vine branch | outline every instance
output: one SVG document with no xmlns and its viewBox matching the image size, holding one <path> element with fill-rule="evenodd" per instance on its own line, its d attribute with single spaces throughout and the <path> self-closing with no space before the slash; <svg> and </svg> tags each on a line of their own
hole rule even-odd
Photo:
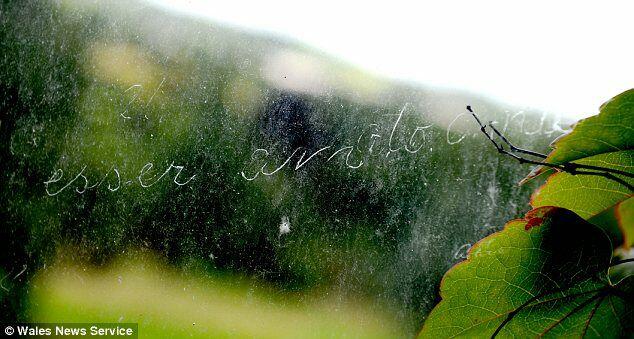
<svg viewBox="0 0 634 339">
<path fill-rule="evenodd" d="M 478 116 L 474 112 L 470 106 L 466 107 L 480 127 L 481 131 L 494 146 L 499 153 L 515 159 L 521 164 L 529 164 L 542 166 L 555 169 L 555 170 L 568 173 L 572 175 L 589 175 L 600 176 L 618 183 L 628 188 L 629 190 L 634 191 L 634 186 L 616 175 L 620 175 L 630 178 L 634 178 L 634 174 L 611 168 L 567 162 L 562 164 L 553 164 L 544 160 L 548 157 L 541 153 L 516 147 L 499 131 L 494 127 L 492 122 L 486 125 L 482 123 Z M 497 142 L 493 137 L 492 133 L 487 130 L 487 126 L 499 139 L 503 142 Z M 538 159 L 533 159 L 522 156 L 527 155 Z"/>
</svg>

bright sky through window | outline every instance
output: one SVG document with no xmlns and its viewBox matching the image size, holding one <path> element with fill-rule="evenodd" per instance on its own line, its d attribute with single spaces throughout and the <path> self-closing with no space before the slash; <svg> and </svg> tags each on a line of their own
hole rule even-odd
<svg viewBox="0 0 634 339">
<path fill-rule="evenodd" d="M 417 1 L 354 2 L 327 0 L 305 3 L 287 0 L 258 1 L 150 0 L 160 5 L 177 11 L 208 18 L 225 24 L 285 36 L 308 44 L 377 74 L 424 84 L 461 89 L 488 95 L 507 103 L 540 109 L 573 118 L 580 118 L 597 113 L 598 105 L 615 94 L 634 86 L 634 45 L 630 42 L 634 26 L 631 16 L 634 11 L 634 2 L 531 1 L 527 2 L 491 1 L 480 2 L 438 1 L 432 3 Z"/>
</svg>

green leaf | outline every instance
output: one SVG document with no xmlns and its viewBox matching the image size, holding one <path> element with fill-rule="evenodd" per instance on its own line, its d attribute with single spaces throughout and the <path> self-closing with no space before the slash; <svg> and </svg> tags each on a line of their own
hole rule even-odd
<svg viewBox="0 0 634 339">
<path fill-rule="evenodd" d="M 616 96 L 600 106 L 599 114 L 577 122 L 570 133 L 563 135 L 551 143 L 553 149 L 544 161 L 553 164 L 559 165 L 600 154 L 625 150 L 634 149 L 634 89 L 630 89 Z M 543 174 L 554 174 L 554 169 L 542 166 L 533 170 L 521 182 L 525 182 Z"/>
<path fill-rule="evenodd" d="M 568 209 L 605 230 L 615 245 L 629 246 L 632 237 L 630 228 L 634 205 L 628 204 L 616 207 L 633 196 L 634 175 L 634 89 L 622 93 L 602 105 L 598 115 L 582 120 L 575 125 L 572 132 L 557 139 L 553 144 L 554 149 L 543 162 L 568 166 L 568 170 L 556 172 L 552 169 L 547 170 L 543 167 L 531 173 L 527 178 L 531 178 L 543 173 L 551 173 L 545 184 L 534 193 L 531 199 L 531 207 L 554 206 Z M 620 172 L 607 172 L 602 169 L 616 170 Z M 592 168 L 575 166 L 580 165 L 593 166 Z M 627 236 L 624 232 L 630 232 Z"/>
<path fill-rule="evenodd" d="M 575 125 L 573 131 L 555 140 L 552 145 L 555 149 L 546 157 L 546 162 L 560 164 L 600 154 L 625 150 L 634 148 L 634 88 L 618 95 L 602 105 L 599 114 L 580 121 Z"/>
<path fill-rule="evenodd" d="M 585 219 L 588 219 L 631 197 L 633 192 L 623 184 L 611 179 L 594 175 L 571 174 L 564 172 L 557 172 L 549 177 L 544 185 L 539 188 L 532 196 L 531 203 L 532 207 L 549 206 L 557 206 L 571 210 Z M 626 150 L 595 155 L 575 161 L 573 163 L 596 166 L 629 172 L 634 172 L 634 150 Z M 615 175 L 631 185 L 634 185 L 634 178 L 628 178 L 624 176 Z"/>
<path fill-rule="evenodd" d="M 634 196 L 617 204 L 612 207 L 588 220 L 590 222 L 602 228 L 609 236 L 613 241 L 613 247 L 623 246 L 624 250 L 634 246 Z"/>
<path fill-rule="evenodd" d="M 419 336 L 423 338 L 468 337 L 490 337 L 496 333 L 500 337 L 552 336 L 593 337 L 599 336 L 614 337 L 623 336 L 631 330 L 634 323 L 634 297 L 632 276 L 614 286 L 609 283 L 607 272 L 612 252 L 611 243 L 605 234 L 599 229 L 568 210 L 554 207 L 542 207 L 529 212 L 523 220 L 515 220 L 508 223 L 503 230 L 482 240 L 471 249 L 467 260 L 453 267 L 443 278 L 440 292 L 442 300 L 430 314 Z"/>
</svg>

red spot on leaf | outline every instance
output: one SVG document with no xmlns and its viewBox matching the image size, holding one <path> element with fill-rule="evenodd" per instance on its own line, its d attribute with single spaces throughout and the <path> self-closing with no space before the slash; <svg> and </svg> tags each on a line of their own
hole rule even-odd
<svg viewBox="0 0 634 339">
<path fill-rule="evenodd" d="M 542 218 L 531 218 L 533 219 L 529 219 L 525 226 L 525 230 L 528 230 L 532 228 L 533 227 L 541 225 L 544 219 Z"/>
<path fill-rule="evenodd" d="M 533 227 L 542 225 L 546 220 L 554 216 L 558 212 L 562 210 L 561 208 L 550 206 L 544 206 L 532 210 L 527 213 L 524 218 L 527 222 L 525 226 L 525 230 L 529 230 Z"/>
</svg>

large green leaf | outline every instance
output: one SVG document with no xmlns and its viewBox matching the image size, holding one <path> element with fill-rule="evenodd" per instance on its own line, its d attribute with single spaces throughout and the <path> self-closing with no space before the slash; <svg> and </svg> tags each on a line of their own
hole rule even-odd
<svg viewBox="0 0 634 339">
<path fill-rule="evenodd" d="M 600 114 L 581 120 L 574 125 L 571 132 L 563 135 L 551 143 L 553 150 L 548 155 L 544 162 L 558 165 L 604 153 L 614 152 L 634 149 L 634 89 L 630 89 L 616 96 L 600 106 Z M 522 182 L 527 181 L 542 174 L 552 174 L 554 170 L 548 167 L 541 166 L 532 171 Z"/>
<path fill-rule="evenodd" d="M 620 151 L 634 148 L 634 89 L 630 89 L 616 96 L 602 105 L 599 114 L 580 121 L 574 127 L 573 131 L 555 140 L 552 145 L 554 149 L 545 160 L 550 163 L 561 164 L 575 160 L 599 154 Z"/>
<path fill-rule="evenodd" d="M 544 185 L 533 194 L 531 201 L 532 207 L 549 206 L 557 206 L 572 210 L 585 219 L 592 217 L 603 211 L 632 196 L 632 191 L 626 186 L 621 183 L 611 179 L 595 175 L 570 174 L 565 172 L 559 172 L 550 176 Z M 578 160 L 573 163 L 597 166 L 629 172 L 633 172 L 634 166 L 634 150 L 621 151 L 599 154 Z M 634 179 L 616 175 L 626 182 L 634 186 Z"/>
<path fill-rule="evenodd" d="M 543 207 L 530 211 L 523 220 L 515 220 L 508 223 L 503 230 L 482 240 L 471 249 L 467 260 L 457 265 L 446 274 L 441 285 L 441 301 L 430 314 L 420 334 L 421 338 L 462 337 L 491 337 L 494 333 L 501 337 L 551 336 L 594 337 L 602 336 L 617 337 L 627 335 L 634 325 L 634 301 L 632 277 L 627 278 L 615 286 L 609 282 L 607 271 L 612 253 L 612 247 L 608 238 L 601 230 L 568 210 L 554 207 Z"/>
<path fill-rule="evenodd" d="M 600 227 L 605 230 L 613 241 L 613 245 L 618 246 L 622 245 L 626 250 L 634 245 L 634 197 L 632 197 L 619 203 L 588 220 L 590 222 Z"/>
<path fill-rule="evenodd" d="M 623 204 L 617 209 L 617 205 L 633 197 L 634 175 L 634 89 L 622 93 L 602 105 L 598 115 L 582 120 L 575 125 L 573 131 L 553 142 L 554 149 L 544 161 L 551 164 L 568 165 L 569 170 L 555 173 L 552 169 L 540 173 L 551 173 L 545 184 L 533 194 L 531 201 L 532 207 L 549 206 L 563 207 L 570 210 L 604 229 L 608 234 L 615 245 L 623 244 L 626 237 L 623 233 L 632 226 L 626 221 L 630 218 L 617 218 L 616 211 L 622 216 L 634 214 L 634 204 Z M 578 165 L 594 166 L 590 168 L 577 167 Z M 534 176 L 538 171 L 528 176 Z M 605 171 L 606 169 L 619 171 Z"/>
</svg>

